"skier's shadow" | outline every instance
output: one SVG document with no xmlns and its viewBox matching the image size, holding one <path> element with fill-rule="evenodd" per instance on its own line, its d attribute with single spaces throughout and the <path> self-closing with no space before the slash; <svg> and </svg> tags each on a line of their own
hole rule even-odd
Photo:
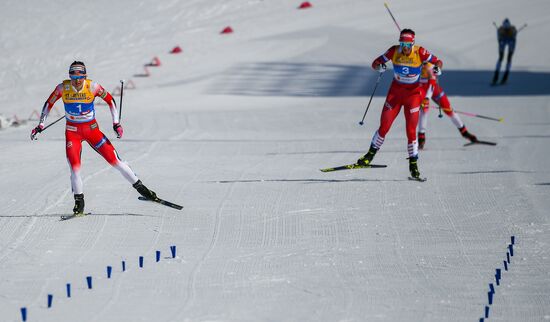
<svg viewBox="0 0 550 322">
<path fill-rule="evenodd" d="M 456 174 L 470 175 L 473 174 L 494 174 L 513 173 L 533 173 L 533 171 L 515 170 L 489 170 L 485 171 L 472 171 L 460 172 L 456 172 Z"/>
<path fill-rule="evenodd" d="M 227 71 L 212 85 L 208 92 L 215 94 L 221 94 L 255 96 L 286 96 L 319 97 L 371 96 L 378 74 L 366 65 L 347 65 L 279 62 L 241 63 Z M 550 95 L 550 72 L 511 71 L 508 82 L 505 86 L 490 86 L 494 70 L 444 70 L 438 81 L 448 95 L 471 96 L 507 96 Z M 393 78 L 393 71 L 388 70 L 382 78 L 375 95 L 379 97 L 385 97 Z"/>
<path fill-rule="evenodd" d="M 103 216 L 124 217 L 157 217 L 155 216 L 142 214 L 128 213 L 92 213 L 82 217 L 99 216 Z M 41 214 L 33 215 L 0 215 L 0 218 L 34 218 L 55 217 L 60 218 L 61 216 L 65 216 L 70 215 L 67 213 L 61 213 L 57 214 L 45 214 L 39 215 Z"/>
<path fill-rule="evenodd" d="M 356 179 L 260 179 L 238 180 L 226 180 L 212 181 L 208 181 L 208 183 L 216 183 L 220 184 L 237 183 L 258 183 L 281 182 L 293 182 L 309 184 L 318 183 L 336 183 L 359 182 L 395 182 L 408 181 L 410 180 L 392 179 L 385 180 L 381 179 L 360 179 L 354 178 Z"/>
</svg>

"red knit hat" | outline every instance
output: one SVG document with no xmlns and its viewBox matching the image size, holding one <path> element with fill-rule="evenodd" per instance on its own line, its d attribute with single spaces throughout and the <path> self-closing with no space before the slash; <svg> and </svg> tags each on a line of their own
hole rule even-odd
<svg viewBox="0 0 550 322">
<path fill-rule="evenodd" d="M 415 37 L 416 36 L 412 33 L 406 32 L 400 34 L 399 42 L 407 42 L 414 43 Z"/>
</svg>

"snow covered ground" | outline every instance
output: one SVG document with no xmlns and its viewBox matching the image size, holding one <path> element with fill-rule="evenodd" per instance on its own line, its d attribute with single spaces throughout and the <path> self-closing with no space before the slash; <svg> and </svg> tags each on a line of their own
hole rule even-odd
<svg viewBox="0 0 550 322">
<path fill-rule="evenodd" d="M 185 205 L 183 212 L 137 200 L 137 193 L 88 146 L 82 151 L 87 217 L 60 223 L 59 216 L 71 212 L 73 202 L 64 150 L 64 127 L 57 123 L 32 143 L 28 136 L 36 121 L 0 131 L 0 321 L 21 321 L 20 307 L 28 308 L 28 321 L 477 321 L 488 304 L 489 283 L 496 289 L 488 321 L 550 321 L 550 245 L 549 208 L 550 64 L 545 58 L 550 49 L 550 2 L 541 0 L 523 4 L 517 1 L 391 1 L 390 6 L 401 26 L 416 29 L 418 42 L 445 61 L 441 82 L 456 109 L 506 119 L 503 123 L 462 116 L 469 129 L 480 138 L 498 142 L 497 146 L 462 147 L 465 142 L 448 119 L 438 119 L 432 110 L 426 148 L 421 154 L 420 170 L 429 180 L 424 183 L 408 182 L 404 120 L 399 116 L 375 160 L 389 168 L 322 173 L 317 169 L 352 162 L 366 152 L 378 122 L 390 76 L 386 75 L 374 98 L 364 126 L 358 126 L 376 77 L 369 63 L 397 40 L 397 31 L 381 1 L 315 0 L 311 9 L 297 10 L 300 1 L 234 0 L 49 2 L 4 0 L 0 18 L 0 114 L 24 118 L 40 108 L 50 92 L 66 75 L 69 64 L 76 59 L 86 62 L 90 77 L 112 91 L 120 79 L 133 80 L 137 89 L 125 91 L 122 123 L 126 132 L 122 140 L 114 139 L 106 105 L 97 106 L 99 125 L 140 178 L 162 197 Z M 493 21 L 499 23 L 507 16 L 515 25 L 530 24 L 519 35 L 509 86 L 489 87 L 498 52 Z M 502 268 L 511 236 L 517 238 L 508 272 Z M 144 65 L 157 55 L 163 65 L 149 68 L 152 76 L 142 77 Z M 169 245 L 178 247 L 178 258 L 169 259 Z M 167 54 L 177 44 L 184 50 L 179 56 Z M 65 283 L 72 283 L 72 298 L 65 298 Z M 496 268 L 503 269 L 501 284 L 495 285 Z M 230 35 L 218 34 L 228 24 L 236 31 Z M 85 276 L 93 276 L 93 290 L 86 289 Z M 114 266 L 113 278 L 105 278 L 106 265 Z M 46 308 L 47 293 L 55 295 L 52 308 Z M 155 250 L 162 250 L 162 261 L 154 263 Z M 138 256 L 145 256 L 145 267 L 138 268 Z M 127 271 L 121 272 L 121 260 L 127 261 Z"/>
</svg>

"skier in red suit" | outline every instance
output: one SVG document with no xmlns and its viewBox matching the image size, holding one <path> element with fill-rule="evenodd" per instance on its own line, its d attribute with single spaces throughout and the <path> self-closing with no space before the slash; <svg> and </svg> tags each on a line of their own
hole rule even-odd
<svg viewBox="0 0 550 322">
<path fill-rule="evenodd" d="M 439 74 L 442 66 L 442 61 L 421 46 L 415 45 L 415 32 L 410 29 L 403 29 L 400 34 L 399 45 L 392 46 L 382 55 L 375 59 L 372 64 L 372 68 L 380 72 L 384 72 L 388 61 L 392 61 L 394 72 L 394 78 L 386 98 L 381 116 L 379 129 L 374 133 L 369 151 L 357 161 L 358 165 L 366 166 L 371 163 L 376 153 L 380 149 L 393 122 L 403 106 L 406 123 L 407 144 L 411 177 L 415 179 L 420 179 L 420 174 L 417 163 L 418 157 L 418 146 L 416 134 L 420 106 L 423 96 L 419 80 L 423 63 L 429 62 L 435 65 L 434 71 Z"/>
<path fill-rule="evenodd" d="M 111 142 L 100 130 L 95 117 L 95 110 L 94 101 L 96 97 L 101 97 L 108 105 L 112 116 L 113 128 L 118 138 L 122 138 L 123 130 L 120 124 L 116 104 L 111 94 L 104 89 L 100 84 L 88 79 L 84 63 L 75 60 L 69 67 L 69 78 L 58 85 L 50 95 L 43 107 L 39 124 L 31 131 L 31 140 L 35 139 L 38 134 L 44 129 L 44 124 L 50 111 L 58 99 L 62 98 L 65 108 L 66 128 L 65 132 L 66 140 L 66 154 L 71 172 L 71 184 L 75 202 L 72 215 L 79 216 L 84 215 L 84 204 L 83 183 L 80 173 L 81 161 L 82 141 L 85 141 L 111 165 L 119 171 L 133 186 L 141 195 L 148 199 L 152 200 L 156 199 L 156 194 L 145 186 L 137 177 L 126 163 L 121 160 Z"/>
<path fill-rule="evenodd" d="M 437 103 L 443 112 L 448 116 L 459 131 L 462 136 L 471 142 L 478 142 L 477 137 L 469 132 L 458 114 L 454 112 L 454 111 L 447 96 L 439 84 L 433 70 L 434 65 L 430 63 L 425 63 L 422 69 L 420 81 L 423 92 L 423 100 L 421 104 L 418 135 L 419 149 L 423 149 L 426 141 L 426 137 L 428 114 L 430 106 L 430 99 Z"/>
</svg>

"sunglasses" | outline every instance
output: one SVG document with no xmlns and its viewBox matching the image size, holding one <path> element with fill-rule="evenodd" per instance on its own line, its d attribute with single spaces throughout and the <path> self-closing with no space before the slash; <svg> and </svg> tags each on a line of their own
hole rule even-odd
<svg viewBox="0 0 550 322">
<path fill-rule="evenodd" d="M 408 49 L 412 48 L 413 44 L 412 42 L 400 42 L 400 47 L 403 48 L 410 48 Z"/>
<path fill-rule="evenodd" d="M 73 80 L 83 79 L 87 77 L 86 75 L 69 75 L 70 79 Z"/>
</svg>

